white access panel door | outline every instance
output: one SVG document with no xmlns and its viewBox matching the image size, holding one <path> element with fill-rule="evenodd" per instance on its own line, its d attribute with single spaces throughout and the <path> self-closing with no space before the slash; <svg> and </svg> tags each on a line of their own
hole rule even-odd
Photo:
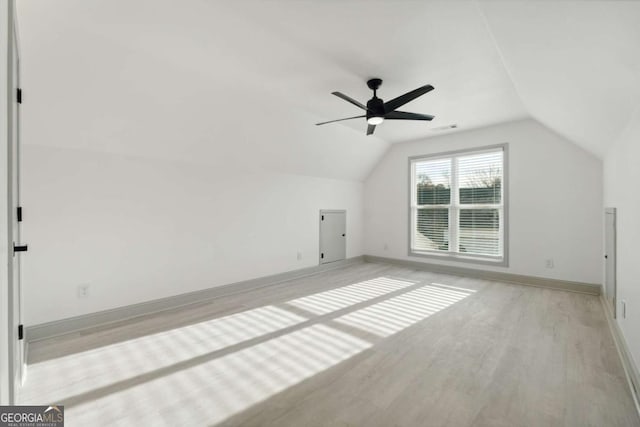
<svg viewBox="0 0 640 427">
<path fill-rule="evenodd" d="M 617 310 L 616 287 L 616 208 L 606 208 L 605 211 L 605 295 L 607 303 L 612 311 L 614 319 L 616 317 Z"/>
<path fill-rule="evenodd" d="M 346 259 L 346 211 L 342 210 L 320 210 L 320 264 L 324 264 Z"/>
</svg>

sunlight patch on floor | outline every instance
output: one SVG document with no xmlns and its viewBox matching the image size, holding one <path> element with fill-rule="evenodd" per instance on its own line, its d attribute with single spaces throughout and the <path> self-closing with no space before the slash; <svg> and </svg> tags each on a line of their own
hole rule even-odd
<svg viewBox="0 0 640 427">
<path fill-rule="evenodd" d="M 299 298 L 287 303 L 315 314 L 325 314 L 393 292 L 418 283 L 413 281 L 395 279 L 383 277 L 368 280 L 347 286 Z"/>
<path fill-rule="evenodd" d="M 401 295 L 350 313 L 335 319 L 336 322 L 358 328 L 382 337 L 389 336 L 442 310 L 456 303 L 470 295 L 473 291 L 456 290 L 427 285 Z"/>
<path fill-rule="evenodd" d="M 365 341 L 327 326 L 317 324 L 227 355 L 116 393 L 85 404 L 64 409 L 69 425 L 113 425 L 129 420 L 138 425 L 211 425 L 221 421 L 364 350 L 373 345 Z"/>
<path fill-rule="evenodd" d="M 66 397 L 73 396 L 112 384 L 212 352 L 304 322 L 306 319 L 289 311 L 271 306 L 266 306 L 255 309 L 122 342 L 29 365 L 27 381 L 20 394 L 20 402 L 38 404 L 59 402 Z"/>
</svg>

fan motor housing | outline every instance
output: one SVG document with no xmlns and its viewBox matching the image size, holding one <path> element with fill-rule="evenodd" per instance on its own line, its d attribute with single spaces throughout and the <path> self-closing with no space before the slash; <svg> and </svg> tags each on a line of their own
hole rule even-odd
<svg viewBox="0 0 640 427">
<path fill-rule="evenodd" d="M 384 116 L 385 113 L 384 108 L 384 104 L 383 100 L 375 96 L 367 102 L 367 111 L 366 115 L 367 119 L 373 117 Z"/>
</svg>

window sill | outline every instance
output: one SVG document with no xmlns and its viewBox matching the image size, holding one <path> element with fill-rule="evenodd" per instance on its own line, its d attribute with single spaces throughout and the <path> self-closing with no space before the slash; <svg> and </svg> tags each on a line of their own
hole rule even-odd
<svg viewBox="0 0 640 427">
<path fill-rule="evenodd" d="M 408 255 L 412 257 L 418 257 L 434 259 L 444 261 L 448 261 L 464 263 L 470 263 L 494 266 L 499 267 L 508 267 L 508 260 L 506 256 L 498 258 L 496 257 L 491 257 L 475 256 L 456 253 L 441 253 L 429 251 L 422 251 L 410 249 Z"/>
</svg>

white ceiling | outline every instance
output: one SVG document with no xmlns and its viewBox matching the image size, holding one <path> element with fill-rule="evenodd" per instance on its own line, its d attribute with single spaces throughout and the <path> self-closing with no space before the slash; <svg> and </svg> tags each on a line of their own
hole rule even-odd
<svg viewBox="0 0 640 427">
<path fill-rule="evenodd" d="M 278 171 L 339 178 L 363 179 L 391 143 L 441 135 L 430 129 L 456 123 L 459 131 L 530 116 L 600 156 L 624 125 L 640 96 L 640 2 L 591 2 L 357 1 L 322 1 L 88 0 L 18 1 L 24 95 L 23 133 L 25 143 L 95 150 L 224 166 L 243 162 Z M 436 115 L 434 122 L 386 121 L 371 138 L 364 135 L 365 119 L 316 127 L 313 123 L 360 114 L 358 108 L 329 94 L 336 89 L 364 102 L 372 95 L 364 82 L 372 76 L 385 79 L 378 95 L 386 100 L 425 84 L 432 84 L 436 90 L 406 105 L 403 110 Z"/>
<path fill-rule="evenodd" d="M 542 123 L 600 157 L 625 127 L 635 107 L 640 105 L 640 1 L 549 1 L 545 2 L 482 2 L 482 8 L 517 91 L 529 114 Z"/>
</svg>

